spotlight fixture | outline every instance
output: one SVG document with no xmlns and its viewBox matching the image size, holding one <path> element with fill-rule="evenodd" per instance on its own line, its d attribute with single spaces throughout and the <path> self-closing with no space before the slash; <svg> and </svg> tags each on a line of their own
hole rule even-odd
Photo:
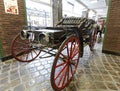
<svg viewBox="0 0 120 91">
<path fill-rule="evenodd" d="M 97 0 L 90 0 L 90 3 L 97 3 L 99 1 Z"/>
</svg>

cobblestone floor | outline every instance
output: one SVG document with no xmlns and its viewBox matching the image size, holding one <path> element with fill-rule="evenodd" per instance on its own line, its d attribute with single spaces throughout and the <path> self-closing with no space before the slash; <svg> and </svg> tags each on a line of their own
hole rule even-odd
<svg viewBox="0 0 120 91">
<path fill-rule="evenodd" d="M 64 91 L 120 91 L 120 56 L 117 56 L 105 54 L 101 52 L 102 45 L 97 43 L 95 47 L 95 48 L 94 52 L 90 52 L 89 47 L 85 46 L 84 51 L 85 49 L 84 56 L 80 59 L 78 68 L 73 80 L 72 81 L 69 85 L 69 86 L 64 89 Z M 54 58 L 55 57 L 52 57 L 43 59 L 38 58 L 30 63 L 25 63 L 19 62 L 14 59 L 8 60 L 5 62 L 0 62 L 0 91 L 53 91 L 53 90 L 50 83 L 50 77 L 51 69 Z"/>
</svg>

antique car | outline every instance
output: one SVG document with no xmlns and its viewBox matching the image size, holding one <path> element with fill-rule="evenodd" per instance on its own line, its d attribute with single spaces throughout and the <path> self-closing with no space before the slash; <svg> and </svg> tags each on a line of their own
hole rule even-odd
<svg viewBox="0 0 120 91">
<path fill-rule="evenodd" d="M 95 44 L 96 38 L 96 28 L 94 27 L 95 21 L 91 19 L 84 18 L 78 17 L 68 17 L 61 19 L 55 27 L 47 27 L 35 29 L 30 28 L 28 29 L 23 29 L 15 38 L 12 43 L 12 45 L 11 49 L 13 57 L 17 60 L 23 62 L 28 62 L 32 61 L 39 56 L 39 57 L 44 58 L 46 57 L 43 55 L 40 56 L 41 52 L 44 52 L 51 55 L 49 56 L 45 56 L 48 57 L 53 56 L 55 57 L 54 60 L 52 67 L 51 74 L 51 84 L 54 90 L 56 91 L 60 91 L 64 89 L 69 84 L 73 77 L 76 71 L 80 57 L 82 57 L 84 52 L 83 48 L 85 47 L 83 46 L 89 45 L 91 51 L 92 51 Z M 58 50 L 56 51 L 53 50 Z"/>
</svg>

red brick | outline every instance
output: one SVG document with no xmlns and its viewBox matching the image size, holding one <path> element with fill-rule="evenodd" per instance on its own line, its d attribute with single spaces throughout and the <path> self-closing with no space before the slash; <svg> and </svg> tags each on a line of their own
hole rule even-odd
<svg viewBox="0 0 120 91">
<path fill-rule="evenodd" d="M 2 43 L 5 55 L 6 56 L 11 54 L 11 49 L 10 47 L 12 40 L 16 35 L 18 33 L 22 30 L 22 26 L 25 25 L 26 25 L 26 18 L 25 5 L 24 0 L 17 0 L 18 2 L 19 15 L 17 15 L 9 14 L 5 13 L 4 9 L 4 5 L 3 0 L 0 0 L 0 38 L 2 39 Z"/>
</svg>

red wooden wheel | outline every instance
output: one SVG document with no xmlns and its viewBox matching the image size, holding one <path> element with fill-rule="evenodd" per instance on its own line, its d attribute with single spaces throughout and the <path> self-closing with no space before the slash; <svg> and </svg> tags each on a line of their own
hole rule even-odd
<svg viewBox="0 0 120 91">
<path fill-rule="evenodd" d="M 12 43 L 11 51 L 14 58 L 19 61 L 24 62 L 29 62 L 35 59 L 36 58 L 37 58 L 41 51 L 40 50 L 39 51 L 37 47 L 33 47 L 31 44 L 31 42 L 27 39 L 23 40 L 23 38 L 22 40 L 19 33 L 15 38 Z"/>
<path fill-rule="evenodd" d="M 97 37 L 97 32 L 98 31 L 94 30 L 91 35 L 90 46 L 90 50 L 93 51 L 93 47 L 94 48 Z"/>
<path fill-rule="evenodd" d="M 63 42 L 59 49 L 57 54 L 56 55 L 52 68 L 51 75 L 51 84 L 54 90 L 59 91 L 60 91 L 66 87 L 70 82 L 73 77 L 73 75 L 74 75 L 79 61 L 80 55 L 80 41 L 78 37 L 76 36 L 72 36 L 70 37 Z"/>
</svg>

